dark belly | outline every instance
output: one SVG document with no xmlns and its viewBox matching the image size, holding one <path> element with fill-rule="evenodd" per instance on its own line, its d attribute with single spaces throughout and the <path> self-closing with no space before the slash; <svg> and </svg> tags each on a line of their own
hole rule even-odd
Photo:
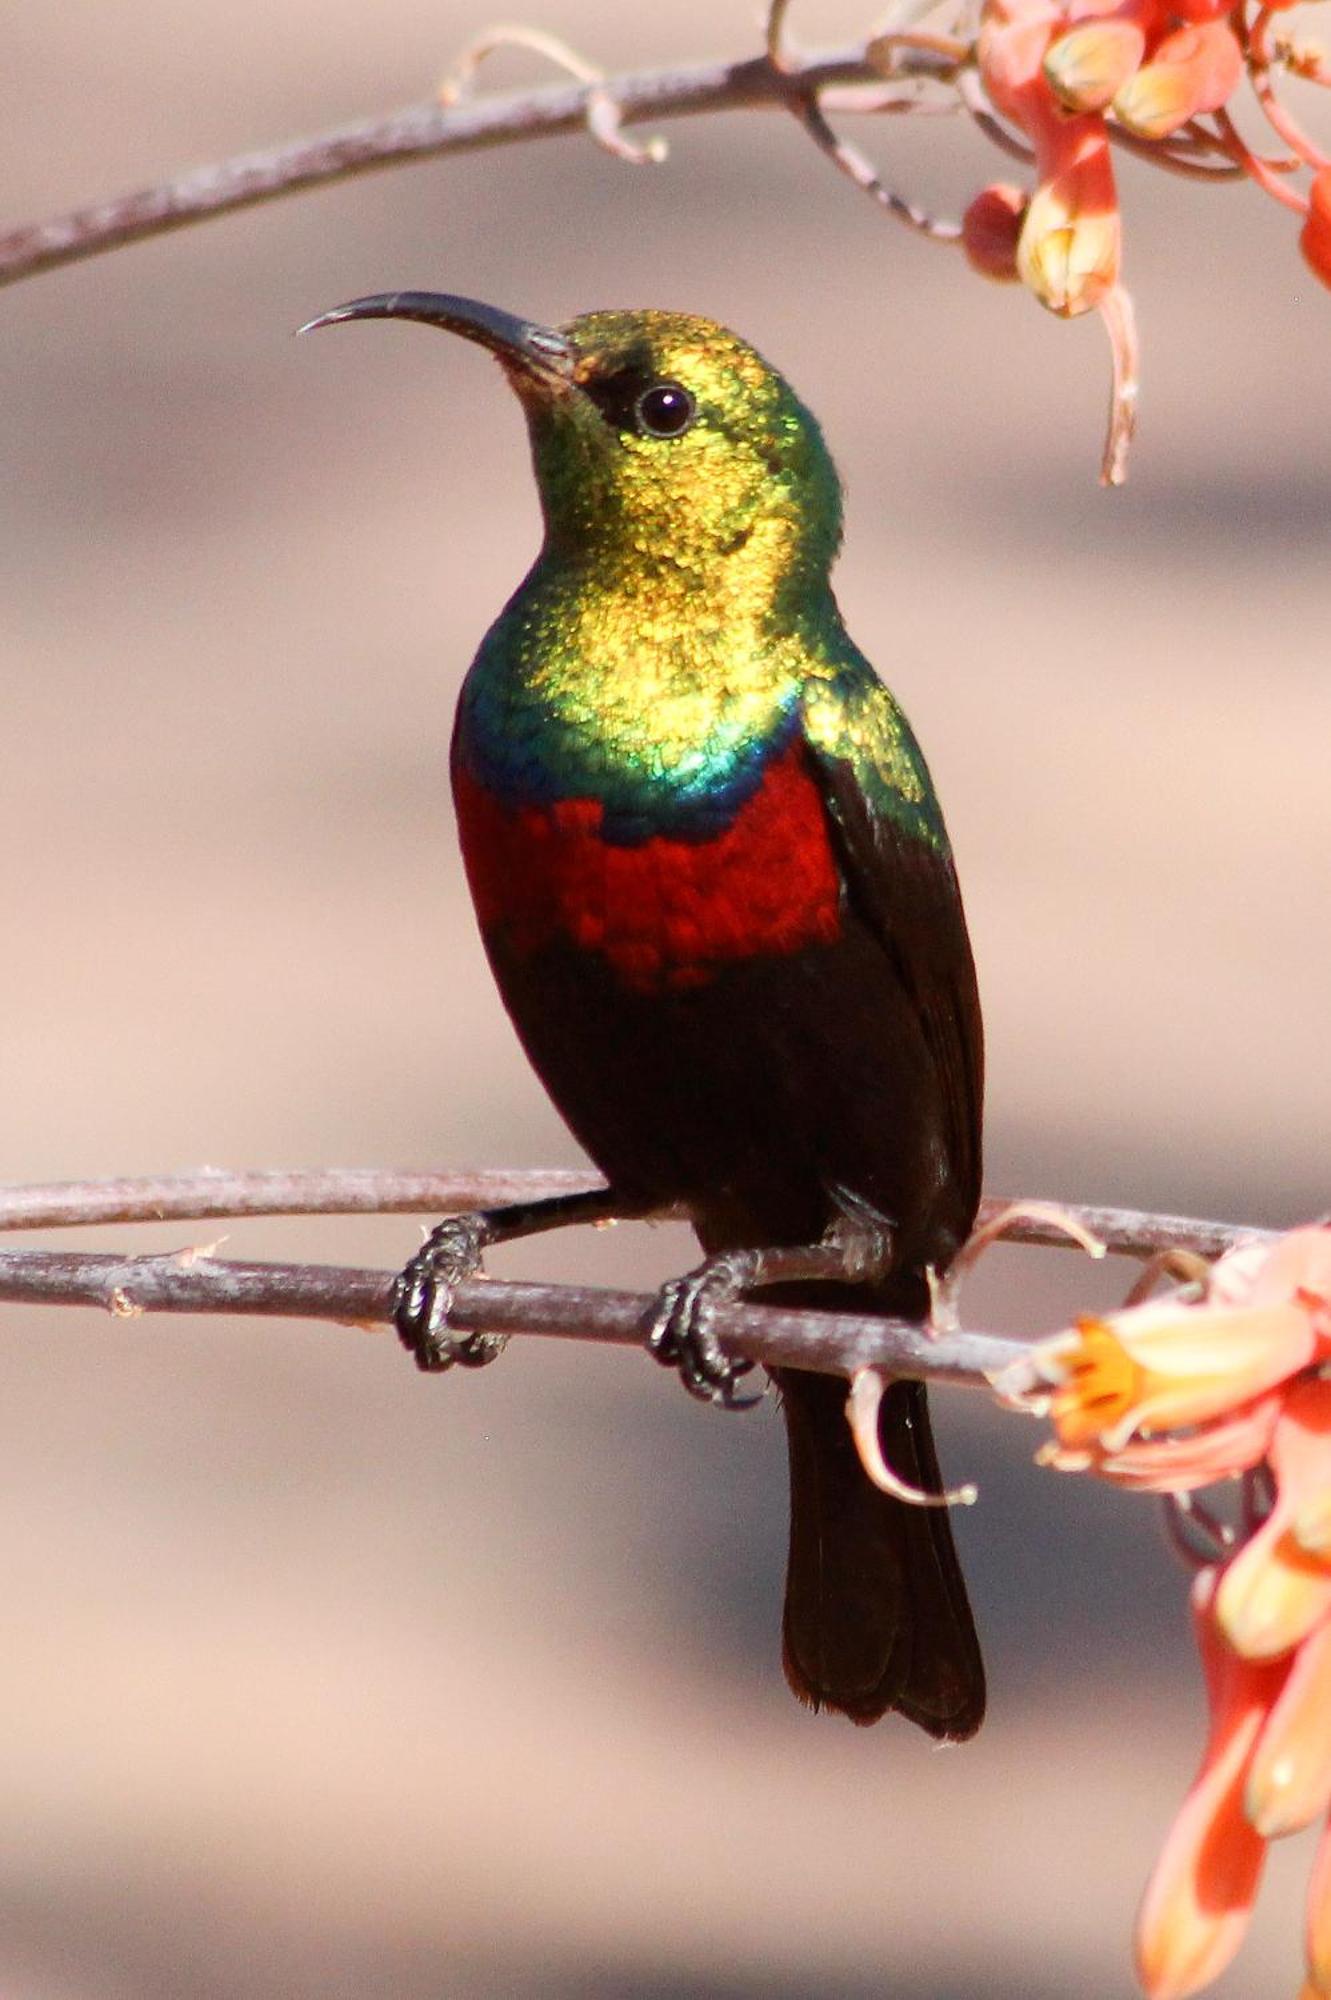
<svg viewBox="0 0 1331 2000">
<path fill-rule="evenodd" d="M 575 1135 L 613 1186 L 649 1205 L 687 1204 L 707 1248 L 816 1241 L 836 1211 L 835 1188 L 847 1188 L 896 1224 L 903 1262 L 944 1264 L 968 1231 L 974 1192 L 959 1185 L 947 1154 L 938 1081 L 918 1023 L 877 943 L 848 915 L 837 942 L 728 965 L 703 985 L 647 993 L 626 984 L 606 958 L 559 942 L 523 956 L 487 940 L 501 993 L 533 1066 Z"/>
</svg>

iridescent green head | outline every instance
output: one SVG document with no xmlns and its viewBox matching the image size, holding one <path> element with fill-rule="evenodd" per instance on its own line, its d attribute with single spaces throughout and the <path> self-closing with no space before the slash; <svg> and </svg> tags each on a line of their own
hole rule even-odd
<svg viewBox="0 0 1331 2000">
<path fill-rule="evenodd" d="M 553 330 L 450 294 L 400 293 L 354 301 L 310 324 L 374 317 L 413 318 L 476 341 L 495 353 L 526 410 L 550 547 L 569 559 L 636 564 L 642 574 L 710 587 L 729 570 L 766 571 L 775 589 L 825 578 L 840 542 L 840 485 L 818 425 L 781 376 L 735 334 L 707 319 L 654 310 L 594 312 Z"/>
</svg>

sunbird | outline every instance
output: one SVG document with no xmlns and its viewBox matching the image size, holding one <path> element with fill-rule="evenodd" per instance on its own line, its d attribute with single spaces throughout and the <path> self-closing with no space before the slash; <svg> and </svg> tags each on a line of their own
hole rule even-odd
<svg viewBox="0 0 1331 2000">
<path fill-rule="evenodd" d="M 451 776 L 465 870 L 492 973 L 529 1059 L 574 1135 L 606 1178 L 606 1189 L 446 1219 L 406 1267 L 393 1294 L 397 1331 L 423 1368 L 484 1363 L 502 1343 L 448 1327 L 452 1294 L 490 1245 L 567 1223 L 683 1209 L 706 1261 L 659 1293 L 646 1344 L 702 1399 L 732 1405 L 745 1364 L 727 1358 L 712 1326 L 717 1303 L 738 1296 L 924 1320 L 930 1270 L 943 1272 L 971 1230 L 980 1192 L 983 1044 L 975 971 L 950 846 L 931 776 L 901 708 L 846 632 L 829 580 L 843 530 L 840 481 L 817 423 L 782 377 L 739 337 L 708 319 L 659 310 L 591 311 L 557 330 L 455 295 L 405 291 L 353 300 L 309 323 L 411 319 L 475 341 L 497 358 L 526 415 L 545 528 L 536 561 L 485 637 L 463 685 L 452 741 Z M 984 1667 L 945 1507 L 909 1504 L 872 1484 L 856 1458 L 838 1378 L 784 1367 L 773 1369 L 788 1433 L 791 1511 L 783 1632 L 784 1673 L 798 1698 L 866 1725 L 893 1709 L 941 1739 L 972 1735 L 984 1714 Z M 923 1384 L 896 1381 L 882 1400 L 882 1452 L 903 1485 L 934 1498 L 942 1491 Z"/>
</svg>

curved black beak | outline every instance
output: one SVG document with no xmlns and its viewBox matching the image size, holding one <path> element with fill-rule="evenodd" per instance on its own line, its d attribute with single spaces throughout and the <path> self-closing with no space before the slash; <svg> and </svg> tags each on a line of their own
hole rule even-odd
<svg viewBox="0 0 1331 2000">
<path fill-rule="evenodd" d="M 476 342 L 495 354 L 506 365 L 548 383 L 569 381 L 577 355 L 571 342 L 561 333 L 476 300 L 454 295 L 406 291 L 360 298 L 341 305 L 309 321 L 297 330 L 300 334 L 349 320 L 398 318 L 418 321 Z"/>
</svg>

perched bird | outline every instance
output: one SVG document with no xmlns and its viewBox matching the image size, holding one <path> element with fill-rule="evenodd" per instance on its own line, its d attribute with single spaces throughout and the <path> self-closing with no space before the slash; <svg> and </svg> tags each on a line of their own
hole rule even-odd
<svg viewBox="0 0 1331 2000">
<path fill-rule="evenodd" d="M 397 1281 L 396 1324 L 423 1367 L 489 1360 L 498 1343 L 447 1328 L 451 1292 L 490 1244 L 567 1222 L 681 1205 L 692 1219 L 707 1261 L 661 1293 L 648 1343 L 699 1396 L 731 1403 L 738 1374 L 710 1327 L 716 1302 L 742 1291 L 794 1303 L 924 1318 L 928 1268 L 944 1269 L 971 1229 L 981 1181 L 982 1032 L 972 959 L 946 831 L 925 762 L 900 708 L 846 633 L 828 578 L 841 536 L 840 483 L 816 421 L 777 372 L 736 335 L 708 320 L 662 311 L 594 311 L 555 331 L 459 296 L 407 292 L 354 300 L 310 324 L 388 317 L 416 320 L 477 342 L 497 357 L 527 416 L 546 534 L 535 564 L 484 639 L 464 685 L 452 741 L 452 779 L 465 865 L 486 950 L 516 1031 L 552 1099 L 609 1184 L 607 1191 L 446 1220 Z M 785 1367 L 774 1372 L 788 1430 L 792 1500 L 783 1661 L 795 1694 L 866 1724 L 895 1709 L 938 1738 L 969 1736 L 984 1713 L 983 1666 L 945 1509 L 907 1504 L 872 1485 L 854 1453 L 838 1379 Z M 923 1385 L 899 1382 L 883 1398 L 879 1429 L 885 1458 L 906 1484 L 936 1495 L 940 1486 Z"/>
</svg>

